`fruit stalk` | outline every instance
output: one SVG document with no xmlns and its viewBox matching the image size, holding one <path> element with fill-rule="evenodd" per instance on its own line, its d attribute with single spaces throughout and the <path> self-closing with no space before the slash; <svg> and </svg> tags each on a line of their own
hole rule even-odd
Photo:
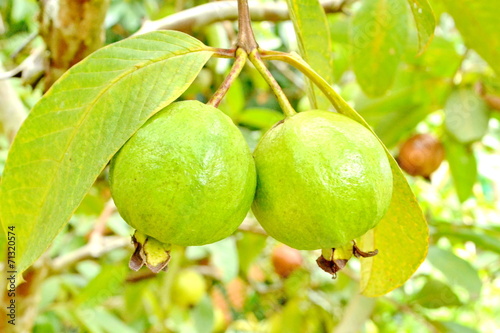
<svg viewBox="0 0 500 333">
<path fill-rule="evenodd" d="M 207 104 L 217 108 L 234 81 L 239 75 L 245 64 L 247 59 L 247 54 L 243 49 L 239 48 L 235 51 L 236 55 L 236 59 L 229 73 L 224 80 L 218 89 L 214 94 Z"/>
<path fill-rule="evenodd" d="M 303 59 L 296 55 L 291 54 L 277 51 L 273 51 L 261 50 L 260 54 L 263 60 L 278 60 L 283 61 L 293 66 L 299 70 L 305 75 L 322 91 L 332 104 L 336 110 L 342 113 L 345 108 L 345 104 L 347 104 L 340 96 L 330 85 L 326 80 L 325 80 L 308 65 Z"/>
<path fill-rule="evenodd" d="M 236 46 L 242 49 L 248 54 L 259 47 L 255 39 L 251 25 L 251 21 L 249 9 L 247 0 L 238 0 L 238 28 L 239 28 Z"/>
<path fill-rule="evenodd" d="M 278 100 L 279 104 L 286 116 L 292 116 L 297 113 L 292 107 L 286 96 L 277 82 L 269 71 L 266 67 L 261 58 L 259 54 L 259 50 L 255 48 L 249 55 L 249 59 L 259 72 L 269 85 L 273 91 Z"/>
</svg>

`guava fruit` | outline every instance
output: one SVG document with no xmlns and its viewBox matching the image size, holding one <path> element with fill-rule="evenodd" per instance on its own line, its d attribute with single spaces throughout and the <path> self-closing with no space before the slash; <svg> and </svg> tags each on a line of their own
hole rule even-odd
<svg viewBox="0 0 500 333">
<path fill-rule="evenodd" d="M 252 209 L 257 219 L 269 235 L 281 242 L 297 249 L 307 250 L 340 248 L 375 227 L 387 211 L 391 201 L 393 184 L 391 168 L 384 149 L 375 136 L 365 127 L 345 116 L 333 112 L 313 110 L 296 114 L 277 124 L 264 135 L 254 151 L 257 173 L 257 189 Z"/>
<path fill-rule="evenodd" d="M 439 140 L 430 134 L 418 134 L 413 136 L 403 143 L 399 151 L 398 162 L 401 168 L 410 175 L 415 176 L 421 176 L 426 179 L 430 179 L 431 174 L 438 169 L 444 159 L 445 152 L 443 146 Z"/>
<path fill-rule="evenodd" d="M 293 272 L 301 267 L 303 262 L 302 257 L 299 251 L 295 249 L 285 245 L 281 244 L 273 248 L 271 256 L 271 260 L 274 270 L 277 274 L 283 278 L 287 278 Z"/>
<path fill-rule="evenodd" d="M 137 247 L 130 266 L 134 269 L 140 268 L 144 263 L 154 270 L 162 269 L 161 265 L 168 262 L 168 250 L 170 244 L 186 246 L 208 244 L 222 239 L 234 232 L 247 214 L 254 196 L 256 178 L 254 161 L 244 138 L 239 130 L 226 115 L 216 108 L 194 101 L 182 101 L 170 105 L 148 120 L 145 125 L 138 130 L 112 159 L 110 167 L 110 182 L 112 195 L 119 212 L 125 221 L 137 230 L 134 239 Z M 155 264 L 147 262 L 147 248 L 151 249 L 150 258 L 156 257 Z"/>
<path fill-rule="evenodd" d="M 207 287 L 205 280 L 201 274 L 193 270 L 186 269 L 179 272 L 175 277 L 172 285 L 171 294 L 173 302 L 177 305 L 184 307 L 190 307 L 194 306 L 200 302 L 203 297 L 206 293 Z"/>
</svg>

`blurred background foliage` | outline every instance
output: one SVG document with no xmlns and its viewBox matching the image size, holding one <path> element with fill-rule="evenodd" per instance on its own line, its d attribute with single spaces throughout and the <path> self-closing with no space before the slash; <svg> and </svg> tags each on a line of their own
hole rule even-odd
<svg viewBox="0 0 500 333">
<path fill-rule="evenodd" d="M 99 178 L 69 223 L 39 263 L 46 266 L 45 273 L 36 281 L 26 272 L 27 287 L 20 287 L 20 297 L 31 302 L 19 315 L 36 332 L 358 332 L 494 332 L 500 330 L 500 212 L 500 121 L 500 81 L 494 68 L 483 59 L 499 45 L 500 28 L 495 36 L 476 34 L 483 45 L 481 51 L 472 43 L 467 20 L 468 12 L 446 0 L 431 0 L 437 23 L 435 36 L 423 53 L 418 55 L 417 32 L 411 19 L 403 22 L 410 33 L 395 65 L 395 72 L 361 79 L 370 64 L 353 59 L 352 20 L 362 20 L 361 1 L 345 1 L 341 11 L 327 15 L 331 36 L 333 64 L 332 73 L 323 73 L 334 78 L 334 86 L 370 124 L 408 173 L 408 179 L 428 220 L 431 232 L 431 247 L 427 259 L 409 282 L 384 297 L 366 298 L 358 294 L 359 263 L 354 260 L 334 281 L 316 266 L 316 251 L 295 251 L 266 236 L 251 214 L 233 236 L 217 243 L 201 247 L 175 248 L 169 272 L 155 275 L 145 271 L 133 272 L 128 269 L 128 260 L 132 252 L 128 239 L 132 232 L 111 203 L 106 170 Z M 0 63 L 7 72 L 22 67 L 20 71 L 2 82 L 9 85 L 22 103 L 22 113 L 30 109 L 44 92 L 45 42 L 38 34 L 40 27 L 40 3 L 34 0 L 1 0 L 0 5 Z M 247 66 L 219 107 L 240 127 L 252 149 L 266 130 L 283 117 L 276 100 L 266 83 L 251 66 Z M 129 36 L 139 29 L 145 20 L 156 20 L 206 2 L 183 0 L 111 0 L 105 19 L 105 44 L 111 43 Z M 299 52 L 292 22 L 286 20 L 277 22 L 254 22 L 255 34 L 262 49 Z M 207 101 L 228 72 L 230 60 L 212 59 L 181 98 Z M 272 62 L 267 64 L 297 111 L 309 109 L 304 77 L 296 70 L 282 63 Z M 189 32 L 210 46 L 229 48 L 236 37 L 236 23 L 224 20 Z M 4 165 L 11 138 L 5 131 L 0 137 L 0 175 Z M 476 29 L 483 32 L 493 25 L 483 7 Z M 374 60 L 375 54 L 367 54 L 368 59 Z"/>
</svg>

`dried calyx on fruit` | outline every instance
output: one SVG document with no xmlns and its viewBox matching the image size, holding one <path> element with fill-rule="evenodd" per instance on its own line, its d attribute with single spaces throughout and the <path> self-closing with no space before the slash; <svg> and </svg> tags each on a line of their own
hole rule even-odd
<svg viewBox="0 0 500 333">
<path fill-rule="evenodd" d="M 249 149 L 241 133 L 228 117 L 216 108 L 194 101 L 185 101 L 172 104 L 151 118 L 121 149 L 112 160 L 110 168 L 110 178 L 112 195 L 119 212 L 126 222 L 137 230 L 133 238 L 136 248 L 129 265 L 136 271 L 145 264 L 155 273 L 165 268 L 170 258 L 169 252 L 171 244 L 186 246 L 207 244 L 223 239 L 235 231 L 246 215 L 253 199 L 255 188 L 255 166 Z"/>
<path fill-rule="evenodd" d="M 385 214 L 391 201 L 393 184 L 392 173 L 386 153 L 378 140 L 367 128 L 347 117 L 333 112 L 314 110 L 290 116 L 276 125 L 263 136 L 254 153 L 257 171 L 257 186 L 256 195 L 252 208 L 255 215 L 268 234 L 281 242 L 297 249 L 328 249 L 319 259 L 318 263 L 323 269 L 329 265 L 325 261 L 337 260 L 327 252 L 337 249 L 353 253 L 363 253 L 351 242 L 376 226 Z M 327 269 L 332 275 L 339 269 Z"/>
<path fill-rule="evenodd" d="M 444 158 L 445 153 L 444 148 L 440 141 L 431 134 L 417 134 L 404 142 L 400 149 L 397 161 L 401 168 L 410 175 L 415 176 L 421 176 L 426 179 L 429 180 L 432 173 L 438 169 Z"/>
</svg>

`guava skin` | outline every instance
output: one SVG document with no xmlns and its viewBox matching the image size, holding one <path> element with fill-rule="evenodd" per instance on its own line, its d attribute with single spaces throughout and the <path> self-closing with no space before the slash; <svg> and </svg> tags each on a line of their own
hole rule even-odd
<svg viewBox="0 0 500 333">
<path fill-rule="evenodd" d="M 182 101 L 170 105 L 155 115 L 131 137 L 111 161 L 110 172 L 111 192 L 119 212 L 126 222 L 134 228 L 162 242 L 185 246 L 208 244 L 222 239 L 234 232 L 246 216 L 254 196 L 256 181 L 255 165 L 250 151 L 240 131 L 225 114 L 215 108 L 196 101 Z"/>
<path fill-rule="evenodd" d="M 279 123 L 265 134 L 257 146 L 254 155 L 257 172 L 257 189 L 252 209 L 256 217 L 268 234 L 279 241 L 297 249 L 306 250 L 325 248 L 337 248 L 362 235 L 377 225 L 388 209 L 391 200 L 393 184 L 391 168 L 384 149 L 373 134 L 363 126 L 347 117 L 333 112 L 314 110 L 296 114 Z"/>
</svg>

